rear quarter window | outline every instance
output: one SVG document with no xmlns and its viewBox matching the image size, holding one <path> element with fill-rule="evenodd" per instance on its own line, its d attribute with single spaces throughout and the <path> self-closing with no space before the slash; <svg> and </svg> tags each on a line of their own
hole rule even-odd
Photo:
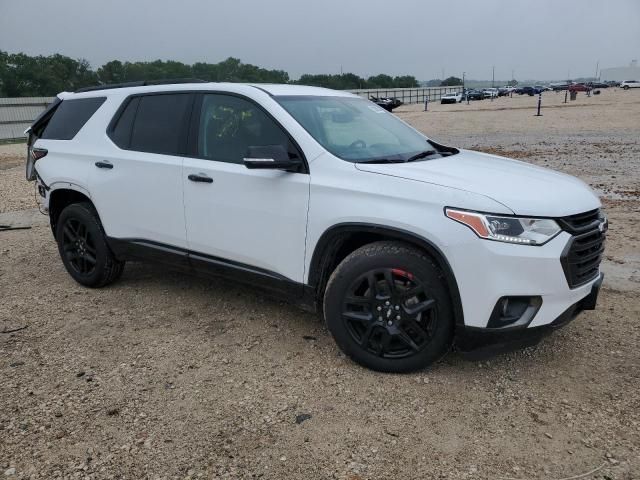
<svg viewBox="0 0 640 480">
<path fill-rule="evenodd" d="M 193 95 L 187 93 L 169 94 L 164 93 L 141 96 L 133 122 L 130 140 L 129 149 L 142 152 L 175 155 L 184 154 L 186 149 L 186 137 L 193 99 Z"/>
<path fill-rule="evenodd" d="M 107 97 L 93 97 L 91 98 L 64 100 L 60 103 L 52 117 L 46 126 L 41 136 L 42 139 L 61 140 L 72 140 L 76 135 L 104 102 Z"/>
<path fill-rule="evenodd" d="M 127 102 L 122 112 L 117 119 L 114 126 L 108 131 L 108 135 L 116 145 L 122 149 L 129 149 L 133 124 L 141 97 L 134 97 Z"/>
</svg>

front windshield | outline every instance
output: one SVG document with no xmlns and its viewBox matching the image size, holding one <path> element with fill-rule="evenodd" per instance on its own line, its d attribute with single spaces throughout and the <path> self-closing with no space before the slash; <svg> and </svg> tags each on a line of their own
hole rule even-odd
<svg viewBox="0 0 640 480">
<path fill-rule="evenodd" d="M 418 133 L 391 114 L 372 102 L 361 98 L 332 96 L 278 96 L 274 98 L 328 151 L 341 159 L 353 162 L 370 161 L 378 159 L 405 161 L 417 154 L 433 147 L 427 142 L 427 138 Z"/>
</svg>

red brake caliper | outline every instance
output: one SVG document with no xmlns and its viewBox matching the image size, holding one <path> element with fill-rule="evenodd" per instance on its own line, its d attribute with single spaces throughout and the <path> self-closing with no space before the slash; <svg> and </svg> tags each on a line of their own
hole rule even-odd
<svg viewBox="0 0 640 480">
<path fill-rule="evenodd" d="M 404 277 L 409 280 L 413 280 L 414 276 L 409 272 L 399 269 L 392 269 L 392 273 L 399 276 Z"/>
<path fill-rule="evenodd" d="M 392 274 L 396 276 L 401 277 L 406 280 L 404 281 L 405 285 L 405 288 L 409 288 L 409 282 L 413 281 L 414 277 L 411 273 L 401 269 L 392 269 Z M 405 301 L 407 300 L 406 298 Z"/>
</svg>

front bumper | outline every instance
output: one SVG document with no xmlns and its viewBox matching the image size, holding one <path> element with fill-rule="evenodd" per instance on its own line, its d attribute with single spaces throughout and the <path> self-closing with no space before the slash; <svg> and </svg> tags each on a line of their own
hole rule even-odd
<svg viewBox="0 0 640 480">
<path fill-rule="evenodd" d="M 575 319 L 579 313 L 585 310 L 594 310 L 596 306 L 600 288 L 604 278 L 604 274 L 600 273 L 599 277 L 590 284 L 591 289 L 588 295 L 571 305 L 551 322 L 547 324 L 535 327 L 511 329 L 495 329 L 459 326 L 456 331 L 455 346 L 466 358 L 477 359 L 535 345 L 545 336 Z"/>
<path fill-rule="evenodd" d="M 564 231 L 542 246 L 527 246 L 479 239 L 468 227 L 457 222 L 450 222 L 446 237 L 454 240 L 442 249 L 449 262 L 456 279 L 461 301 L 463 321 L 457 326 L 487 328 L 493 311 L 501 297 L 521 297 L 541 296 L 541 306 L 526 327 L 532 328 L 550 324 L 566 310 L 590 294 L 593 285 L 597 280 L 597 276 L 573 289 L 569 284 L 562 265 L 561 259 L 566 247 L 572 239 L 572 235 Z"/>
</svg>

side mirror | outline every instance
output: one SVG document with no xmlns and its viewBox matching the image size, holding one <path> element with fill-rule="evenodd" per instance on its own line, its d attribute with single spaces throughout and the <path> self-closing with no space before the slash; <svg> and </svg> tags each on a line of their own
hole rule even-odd
<svg viewBox="0 0 640 480">
<path fill-rule="evenodd" d="M 264 146 L 248 146 L 247 156 L 244 159 L 244 165 L 249 169 L 277 169 L 289 171 L 296 171 L 302 163 L 301 158 L 295 158 L 291 159 L 285 147 L 281 145 L 268 145 Z"/>
</svg>

